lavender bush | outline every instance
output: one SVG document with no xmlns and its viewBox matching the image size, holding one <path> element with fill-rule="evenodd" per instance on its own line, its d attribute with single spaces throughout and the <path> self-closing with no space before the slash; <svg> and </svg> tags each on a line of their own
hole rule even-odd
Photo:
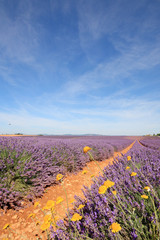
<svg viewBox="0 0 160 240">
<path fill-rule="evenodd" d="M 153 136 L 155 137 L 146 137 L 141 139 L 140 142 L 141 144 L 147 147 L 149 147 L 153 149 L 158 150 L 160 151 L 160 137 L 159 137 Z"/>
</svg>

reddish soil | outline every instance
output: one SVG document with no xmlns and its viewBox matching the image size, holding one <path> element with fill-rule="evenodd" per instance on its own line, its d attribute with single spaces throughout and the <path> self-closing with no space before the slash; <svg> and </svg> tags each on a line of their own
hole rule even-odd
<svg viewBox="0 0 160 240">
<path fill-rule="evenodd" d="M 85 198 L 82 191 L 84 185 L 90 187 L 93 182 L 91 175 L 97 176 L 101 174 L 99 169 L 94 161 L 92 161 L 87 164 L 87 166 L 82 170 L 86 170 L 87 172 L 86 174 L 82 174 L 82 171 L 75 174 L 70 174 L 64 178 L 63 183 L 63 187 L 61 183 L 47 188 L 42 198 L 36 199 L 40 204 L 36 209 L 32 203 L 26 205 L 24 204 L 24 209 L 18 211 L 12 210 L 8 210 L 6 214 L 0 209 L 0 240 L 7 238 L 12 240 L 26 239 L 31 240 L 40 239 L 37 237 L 41 236 L 41 239 L 46 240 L 46 232 L 42 232 L 40 229 L 40 226 L 43 222 L 44 215 L 41 209 L 45 206 L 48 200 L 56 201 L 57 197 L 61 197 L 65 200 L 57 206 L 56 209 L 56 214 L 60 220 L 65 217 L 67 208 L 66 193 L 65 195 L 64 186 L 67 193 L 68 202 L 69 201 L 74 198 L 75 195 Z M 110 158 L 98 163 L 101 169 L 102 169 L 112 163 L 114 159 L 122 154 L 126 154 L 133 145 L 135 141 L 132 144 L 120 152 L 115 152 L 113 157 Z M 30 213 L 35 213 L 36 215 L 33 222 L 31 218 L 27 218 Z M 4 230 L 3 229 L 4 225 L 8 223 L 10 227 Z M 73 204 L 69 203 L 69 208 L 73 208 Z M 37 225 L 34 223 L 38 221 L 40 223 Z"/>
</svg>

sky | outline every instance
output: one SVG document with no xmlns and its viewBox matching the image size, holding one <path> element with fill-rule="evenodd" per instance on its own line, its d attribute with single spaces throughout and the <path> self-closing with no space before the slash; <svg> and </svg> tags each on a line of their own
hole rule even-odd
<svg viewBox="0 0 160 240">
<path fill-rule="evenodd" d="M 12 134 L 16 133 L 31 134 L 91 134 L 114 135 L 140 135 L 160 133 L 160 4 L 160 0 L 137 0 L 133 1 L 129 0 L 25 0 L 0 0 L 0 134 Z"/>
</svg>

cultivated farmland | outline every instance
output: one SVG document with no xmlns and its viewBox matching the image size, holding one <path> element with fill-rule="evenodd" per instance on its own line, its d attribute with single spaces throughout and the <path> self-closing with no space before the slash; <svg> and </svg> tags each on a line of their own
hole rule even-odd
<svg viewBox="0 0 160 240">
<path fill-rule="evenodd" d="M 125 155 L 120 155 L 114 159 L 114 163 L 103 169 L 100 166 L 101 162 L 108 158 L 113 156 L 115 151 L 121 151 L 133 142 L 136 138 L 116 137 L 107 137 L 103 136 L 95 137 L 83 137 L 75 136 L 73 137 L 17 137 L 13 138 L 5 137 L 1 137 L 0 142 L 1 180 L 0 191 L 0 199 L 1 209 L 20 209 L 23 207 L 22 200 L 31 201 L 35 201 L 35 208 L 40 208 L 38 200 L 36 203 L 36 197 L 42 197 L 47 187 L 59 184 L 63 187 L 64 192 L 66 191 L 64 182 L 66 177 L 73 174 L 81 173 L 88 178 L 88 171 L 83 171 L 84 167 L 93 162 L 99 168 L 100 176 L 95 176 L 93 171 L 91 176 L 93 184 L 87 186 L 83 189 L 84 197 L 75 196 L 72 202 L 72 208 L 66 210 L 66 218 L 61 220 L 55 207 L 63 204 L 64 200 L 61 196 L 54 202 L 51 198 L 42 209 L 45 215 L 43 221 L 39 225 L 40 233 L 34 239 L 56 239 L 60 240 L 67 239 L 151 239 L 159 239 L 160 235 L 160 231 L 159 227 L 160 217 L 159 211 L 160 207 L 160 153 L 159 149 L 160 145 L 160 138 L 140 138 Z M 35 215 L 31 213 L 29 217 L 36 222 Z M 3 231 L 7 231 L 10 227 L 6 225 Z M 65 197 L 68 202 L 72 199 Z"/>
</svg>

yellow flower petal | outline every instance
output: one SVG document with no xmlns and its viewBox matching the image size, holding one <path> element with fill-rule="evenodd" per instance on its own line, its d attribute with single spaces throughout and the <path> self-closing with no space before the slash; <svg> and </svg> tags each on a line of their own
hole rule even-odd
<svg viewBox="0 0 160 240">
<path fill-rule="evenodd" d="M 107 188 L 111 187 L 115 185 L 115 183 L 109 180 L 108 180 L 106 181 L 105 181 L 103 185 L 107 187 Z"/>
<path fill-rule="evenodd" d="M 40 229 L 43 231 L 47 230 L 50 226 L 50 223 L 49 222 L 45 222 L 41 225 Z"/>
<path fill-rule="evenodd" d="M 35 213 L 30 213 L 32 214 L 29 214 L 27 218 L 29 218 L 33 217 L 34 218 L 35 217 Z"/>
<path fill-rule="evenodd" d="M 129 165 L 128 167 L 127 165 L 126 170 L 130 169 Z"/>
<path fill-rule="evenodd" d="M 150 187 L 148 186 L 144 187 L 144 190 L 147 190 L 149 192 L 150 191 Z"/>
<path fill-rule="evenodd" d="M 34 205 L 34 207 L 37 207 L 39 204 L 39 202 L 35 202 Z"/>
<path fill-rule="evenodd" d="M 117 193 L 117 191 L 115 190 L 111 192 L 114 194 L 112 195 L 116 195 Z"/>
<path fill-rule="evenodd" d="M 110 227 L 111 231 L 114 233 L 119 232 L 121 229 L 120 223 L 119 225 L 116 221 L 114 224 L 113 222 L 111 226 Z"/>
<path fill-rule="evenodd" d="M 107 188 L 107 187 L 103 185 L 99 187 L 99 189 L 98 193 L 100 194 L 104 194 L 106 192 Z"/>
<path fill-rule="evenodd" d="M 82 174 L 86 174 L 88 171 L 87 170 L 83 170 L 82 173 Z"/>
<path fill-rule="evenodd" d="M 127 160 L 130 161 L 131 160 L 131 156 L 127 156 Z"/>
<path fill-rule="evenodd" d="M 132 172 L 131 175 L 132 176 L 136 176 L 138 174 L 136 172 Z"/>
<path fill-rule="evenodd" d="M 83 152 L 86 153 L 90 150 L 91 150 L 91 148 L 87 146 L 86 145 L 83 149 Z"/>
<path fill-rule="evenodd" d="M 52 218 L 52 215 L 50 214 L 46 214 L 48 215 L 45 215 L 43 219 L 45 223 L 50 222 Z"/>
<path fill-rule="evenodd" d="M 82 219 L 82 216 L 77 213 L 76 213 L 72 216 L 71 221 L 78 221 Z"/>
<path fill-rule="evenodd" d="M 4 225 L 3 230 L 8 228 L 10 225 L 10 223 L 9 225 L 8 223 Z"/>
<path fill-rule="evenodd" d="M 146 195 L 141 195 L 141 198 L 146 199 L 148 199 L 148 196 Z"/>
<path fill-rule="evenodd" d="M 58 181 L 62 179 L 63 177 L 63 175 L 62 174 L 58 174 L 56 177 L 57 182 Z"/>
</svg>

